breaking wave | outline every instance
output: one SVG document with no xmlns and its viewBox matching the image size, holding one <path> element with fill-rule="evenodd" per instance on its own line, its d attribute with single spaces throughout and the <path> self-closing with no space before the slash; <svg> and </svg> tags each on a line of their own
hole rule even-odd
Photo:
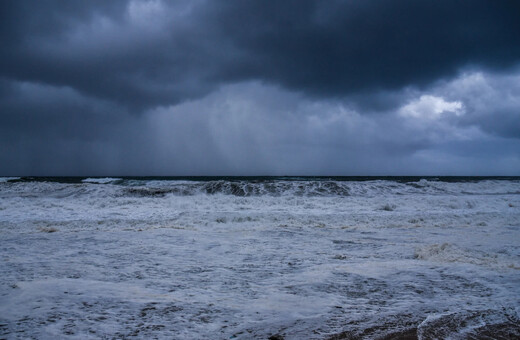
<svg viewBox="0 0 520 340">
<path fill-rule="evenodd" d="M 473 195 L 520 194 L 520 181 L 488 181 L 475 184 L 438 182 L 423 180 L 416 182 L 403 182 L 384 180 L 362 181 L 310 180 L 223 180 L 199 181 L 133 181 L 124 181 L 119 183 L 127 187 L 127 193 L 136 196 L 147 196 L 160 197 L 170 194 L 182 196 L 188 196 L 202 194 L 214 195 L 219 194 L 243 197 L 256 196 L 266 196 L 329 197 L 336 197 L 359 196 L 372 197 L 386 195 Z"/>
<path fill-rule="evenodd" d="M 337 182 L 333 181 L 311 181 L 307 182 L 301 181 L 296 182 L 292 181 L 265 181 L 261 182 L 243 181 L 233 181 L 217 180 L 219 181 L 197 182 L 181 182 L 177 183 L 172 181 L 161 183 L 156 181 L 145 185 L 131 186 L 126 188 L 126 193 L 132 196 L 149 197 L 163 197 L 168 194 L 183 196 L 189 196 L 201 194 L 214 195 L 229 195 L 241 197 L 258 196 L 298 196 L 307 197 L 330 196 L 350 196 L 350 187 L 348 183 Z"/>
<path fill-rule="evenodd" d="M 82 178 L 72 177 L 0 177 L 0 182 L 12 184 L 17 183 L 25 184 L 29 188 L 33 184 L 37 192 L 39 187 L 68 184 L 73 184 L 76 191 L 84 190 L 80 185 L 95 185 L 100 189 L 108 185 L 106 192 L 113 192 L 115 196 L 150 197 L 163 197 L 167 195 L 183 196 L 206 195 L 227 195 L 241 197 L 257 197 L 261 196 L 280 197 L 286 196 L 299 197 L 379 197 L 399 195 L 431 195 L 435 196 L 444 195 L 520 195 L 520 178 L 475 180 L 465 178 L 459 181 L 446 181 L 434 179 L 419 179 L 411 180 L 406 178 L 356 179 L 351 178 L 281 177 L 262 178 L 258 177 L 241 178 L 233 177 L 197 178 L 149 178 L 135 177 L 131 178 L 99 177 Z"/>
<path fill-rule="evenodd" d="M 83 183 L 87 183 L 104 184 L 112 184 L 117 183 L 122 181 L 122 179 L 120 178 L 114 178 L 107 177 L 103 178 L 87 178 L 82 180 Z"/>
<path fill-rule="evenodd" d="M 11 181 L 19 180 L 21 178 L 19 177 L 0 177 L 0 183 L 5 183 Z"/>
</svg>

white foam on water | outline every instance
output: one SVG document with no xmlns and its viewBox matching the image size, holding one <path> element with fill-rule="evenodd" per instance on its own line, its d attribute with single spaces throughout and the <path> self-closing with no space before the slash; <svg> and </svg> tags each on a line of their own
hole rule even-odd
<svg viewBox="0 0 520 340">
<path fill-rule="evenodd" d="M 110 183 L 114 183 L 123 180 L 120 178 L 116 178 L 106 177 L 104 178 L 87 178 L 82 180 L 82 182 L 87 183 L 106 184 Z"/>
<path fill-rule="evenodd" d="M 265 338 L 278 333 L 289 339 L 322 339 L 340 332 L 366 333 L 371 338 L 417 326 L 424 339 L 437 327 L 442 335 L 474 334 L 483 320 L 487 326 L 519 317 L 510 311 L 520 306 L 520 195 L 515 181 L 490 181 L 455 183 L 424 181 L 410 184 L 387 181 L 345 182 L 334 184 L 277 183 L 264 184 L 184 181 L 142 181 L 112 184 L 33 182 L 15 182 L 0 188 L 0 336 L 10 338 L 81 338 L 126 337 L 191 339 L 196 338 Z M 455 325 L 447 330 L 441 327 L 443 322 Z M 246 189 L 258 194 L 243 195 Z"/>
<path fill-rule="evenodd" d="M 0 183 L 5 183 L 10 181 L 17 180 L 21 179 L 21 177 L 0 177 Z"/>
<path fill-rule="evenodd" d="M 492 254 L 480 251 L 476 251 L 467 249 L 463 249 L 450 243 L 444 243 L 442 244 L 436 244 L 428 245 L 416 248 L 414 255 L 417 259 L 448 263 L 453 262 L 467 263 L 471 264 L 487 266 L 497 268 L 506 268 L 520 269 L 520 260 L 516 257 L 507 257 L 502 254 L 496 253 Z"/>
</svg>

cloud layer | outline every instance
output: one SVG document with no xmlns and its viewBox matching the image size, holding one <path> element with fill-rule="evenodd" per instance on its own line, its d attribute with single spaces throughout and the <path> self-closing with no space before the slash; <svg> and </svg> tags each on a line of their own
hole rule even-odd
<svg viewBox="0 0 520 340">
<path fill-rule="evenodd" d="M 0 50 L 0 175 L 77 175 L 306 174 L 362 175 L 367 174 L 520 174 L 520 22 L 517 18 L 520 8 L 514 1 L 442 1 L 428 2 L 406 1 L 183 1 L 128 1 L 21 1 L 0 3 L 0 35 L 5 46 Z"/>
</svg>

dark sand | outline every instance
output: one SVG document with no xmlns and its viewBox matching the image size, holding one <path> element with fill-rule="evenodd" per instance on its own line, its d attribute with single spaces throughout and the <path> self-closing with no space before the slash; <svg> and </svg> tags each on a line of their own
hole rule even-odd
<svg viewBox="0 0 520 340">
<path fill-rule="evenodd" d="M 417 333 L 417 328 L 413 328 L 404 331 L 396 332 L 385 335 L 385 336 L 374 338 L 380 340 L 396 340 L 400 339 L 405 340 L 418 340 Z M 333 336 L 327 339 L 329 340 L 352 340 L 369 339 L 373 339 L 374 334 L 371 330 L 367 330 L 359 334 L 354 333 L 356 332 L 344 332 Z"/>
<path fill-rule="evenodd" d="M 364 339 L 387 340 L 418 340 L 418 331 L 417 327 L 412 328 L 401 331 L 389 333 L 385 335 L 377 335 L 384 331 L 383 327 L 373 327 L 360 332 L 356 331 L 348 331 L 340 333 L 328 338 L 328 340 L 359 340 Z M 520 339 L 520 324 L 513 321 L 505 323 L 490 325 L 486 325 L 475 329 L 470 333 L 464 335 L 464 339 L 473 340 L 516 340 Z M 423 339 L 443 339 L 451 335 L 457 334 L 457 331 L 452 329 L 440 327 L 440 328 L 421 329 Z"/>
</svg>

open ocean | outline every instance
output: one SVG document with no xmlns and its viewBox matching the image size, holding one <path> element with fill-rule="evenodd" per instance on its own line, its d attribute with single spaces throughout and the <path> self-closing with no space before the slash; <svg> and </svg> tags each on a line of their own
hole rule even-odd
<svg viewBox="0 0 520 340">
<path fill-rule="evenodd" d="M 240 177 L 32 178 L 0 177 L 0 339 L 110 339 L 114 338 L 219 339 L 415 339 L 520 339 L 520 177 Z"/>
</svg>

